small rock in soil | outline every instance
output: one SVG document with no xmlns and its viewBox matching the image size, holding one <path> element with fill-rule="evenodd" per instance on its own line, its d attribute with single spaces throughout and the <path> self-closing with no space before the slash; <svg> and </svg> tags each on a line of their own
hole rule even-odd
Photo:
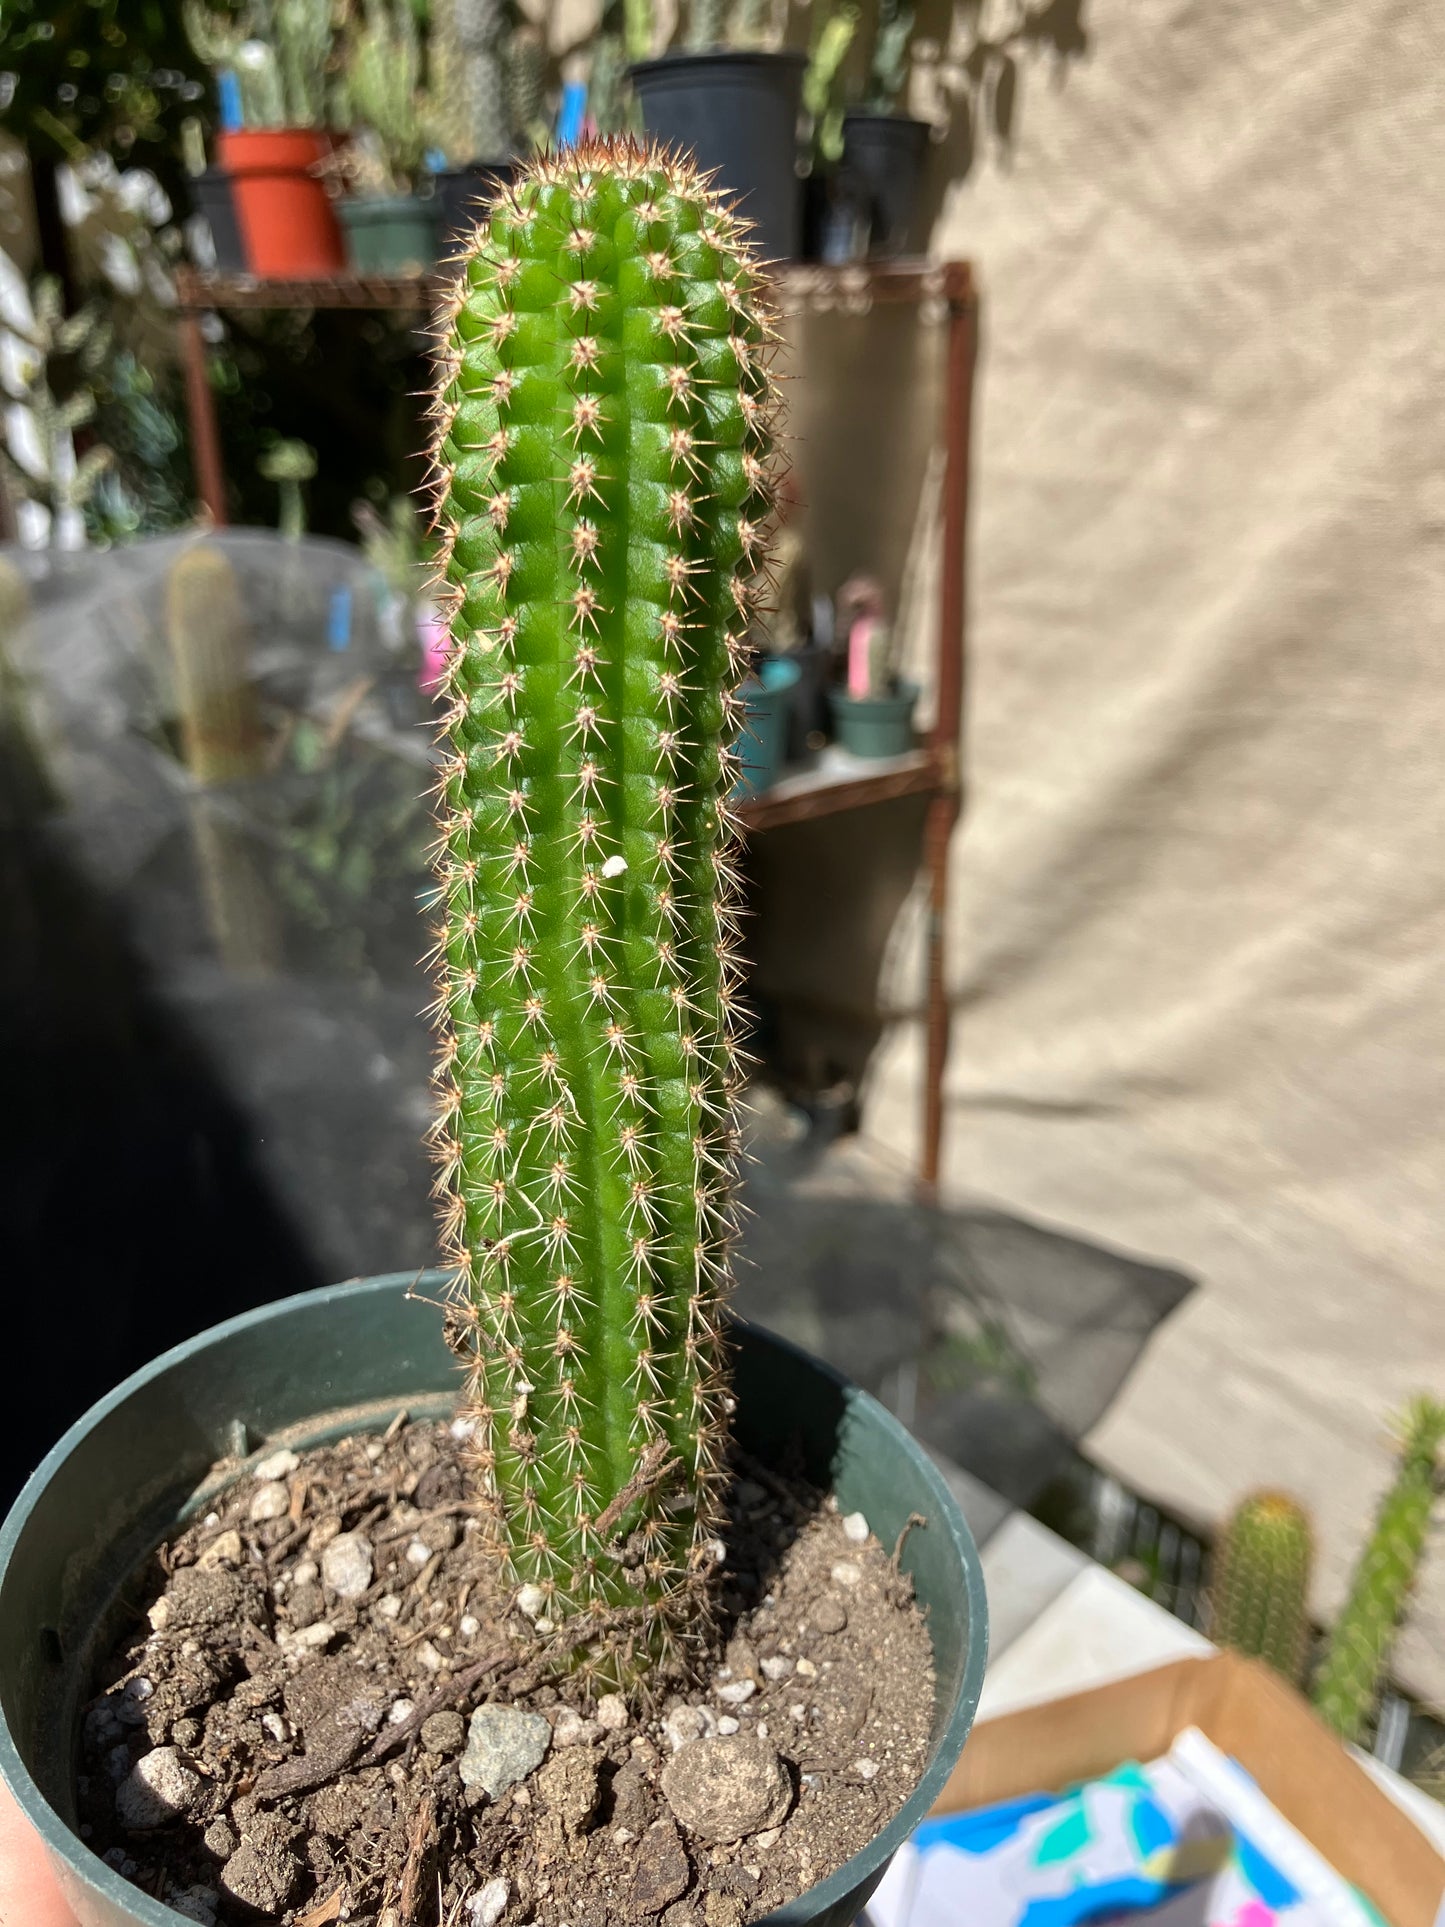
<svg viewBox="0 0 1445 1927">
<path fill-rule="evenodd" d="M 207 1828 L 203 1836 L 203 1845 L 219 1861 L 226 1861 L 235 1852 L 239 1843 L 236 1834 L 224 1816 L 218 1816 Z"/>
<path fill-rule="evenodd" d="M 238 1567 L 243 1561 L 243 1545 L 239 1531 L 233 1528 L 220 1533 L 201 1550 L 196 1563 L 199 1570 L 208 1571 L 224 1566 Z"/>
<path fill-rule="evenodd" d="M 670 1819 L 662 1819 L 650 1826 L 638 1847 L 627 1899 L 627 1910 L 634 1918 L 658 1914 L 686 1891 L 691 1879 L 691 1867 L 677 1827 Z"/>
<path fill-rule="evenodd" d="M 755 1682 L 750 1679 L 728 1681 L 716 1689 L 718 1699 L 729 1705 L 740 1705 L 752 1698 L 756 1690 Z"/>
<path fill-rule="evenodd" d="M 448 1757 L 463 1750 L 466 1738 L 465 1722 L 460 1714 L 452 1711 L 443 1711 L 431 1715 L 421 1724 L 421 1742 L 431 1752 L 443 1757 Z"/>
<path fill-rule="evenodd" d="M 279 1480 L 260 1485 L 252 1497 L 248 1515 L 252 1523 L 264 1523 L 285 1517 L 289 1510 L 290 1498 L 288 1487 Z"/>
<path fill-rule="evenodd" d="M 847 1624 L 847 1610 L 842 1600 L 834 1594 L 826 1593 L 818 1598 L 809 1609 L 808 1618 L 811 1625 L 818 1631 L 825 1634 L 833 1634 L 843 1631 Z M 837 1578 L 839 1568 L 833 1567 L 833 1577 Z"/>
<path fill-rule="evenodd" d="M 269 1454 L 255 1464 L 252 1469 L 252 1477 L 259 1484 L 265 1484 L 285 1479 L 299 1468 L 300 1461 L 297 1454 L 290 1449 L 283 1447 Z"/>
<path fill-rule="evenodd" d="M 553 1726 L 553 1745 L 559 1748 L 564 1748 L 591 1743 L 599 1738 L 602 1730 L 598 1721 L 585 1719 L 573 1709 L 564 1705 L 556 1710 Z"/>
<path fill-rule="evenodd" d="M 778 1825 L 788 1812 L 792 1796 L 791 1781 L 775 1749 L 755 1735 L 701 1739 L 682 1749 L 662 1771 L 663 1792 L 674 1814 L 691 1833 L 708 1842 L 727 1843 Z"/>
<path fill-rule="evenodd" d="M 663 1723 L 663 1729 L 675 1753 L 687 1745 L 701 1738 L 705 1725 L 702 1712 L 697 1706 L 681 1705 L 669 1712 Z"/>
<path fill-rule="evenodd" d="M 460 1763 L 460 1778 L 467 1787 L 483 1789 L 493 1801 L 507 1789 L 520 1783 L 542 1763 L 551 1742 L 552 1728 L 541 1714 L 528 1713 L 512 1706 L 490 1705 L 479 1708 L 471 1715 L 466 1748 Z"/>
<path fill-rule="evenodd" d="M 510 1898 L 510 1884 L 505 1878 L 494 1878 L 486 1883 L 468 1902 L 466 1917 L 469 1927 L 494 1927 L 505 1911 Z"/>
<path fill-rule="evenodd" d="M 624 1731 L 630 1722 L 626 1700 L 618 1693 L 602 1695 L 597 1702 L 596 1719 L 603 1729 L 612 1732 Z"/>
<path fill-rule="evenodd" d="M 646 1829 L 654 1816 L 654 1801 L 648 1791 L 641 1772 L 629 1765 L 617 1772 L 612 1782 L 613 1818 L 614 1824 L 629 1829 L 635 1835 Z"/>
<path fill-rule="evenodd" d="M 276 1912 L 288 1899 L 300 1872 L 300 1864 L 287 1850 L 274 1848 L 264 1851 L 244 1841 L 223 1868 L 220 1877 L 221 1887 L 236 1899 L 264 1914 Z"/>
<path fill-rule="evenodd" d="M 834 1564 L 831 1569 L 831 1578 L 835 1584 L 849 1588 L 855 1588 L 861 1583 L 862 1573 L 858 1564 L 852 1561 L 841 1561 Z"/>
<path fill-rule="evenodd" d="M 358 1598 L 370 1588 L 373 1575 L 373 1556 L 371 1544 L 359 1534 L 343 1533 L 332 1539 L 322 1552 L 320 1560 L 321 1577 L 324 1585 L 344 1599 Z"/>
<path fill-rule="evenodd" d="M 217 1913 L 220 1897 L 215 1889 L 197 1885 L 178 1893 L 174 1892 L 167 1896 L 166 1904 L 185 1919 L 198 1923 L 200 1927 L 216 1927 Z"/>
<path fill-rule="evenodd" d="M 853 1512 L 842 1519 L 842 1529 L 847 1539 L 852 1543 L 858 1545 L 866 1544 L 870 1531 L 867 1519 L 861 1512 Z"/>
<path fill-rule="evenodd" d="M 123 1826 L 132 1831 L 146 1831 L 172 1824 L 188 1810 L 201 1790 L 201 1778 L 184 1762 L 177 1748 L 166 1746 L 156 1748 L 138 1759 L 116 1793 L 116 1812 Z"/>
<path fill-rule="evenodd" d="M 537 1774 L 536 1789 L 539 1797 L 552 1815 L 560 1822 L 564 1833 L 574 1838 L 587 1831 L 596 1813 L 599 1795 L 598 1769 L 596 1761 L 589 1752 L 573 1749 L 560 1754 L 543 1765 Z"/>
</svg>

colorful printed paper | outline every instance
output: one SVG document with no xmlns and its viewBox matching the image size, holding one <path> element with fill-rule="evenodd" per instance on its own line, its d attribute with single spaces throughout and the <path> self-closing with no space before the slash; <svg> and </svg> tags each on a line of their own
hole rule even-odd
<svg viewBox="0 0 1445 1927">
<path fill-rule="evenodd" d="M 1130 1916 L 1163 1927 L 1380 1927 L 1372 1909 L 1274 1809 L 1245 1772 L 1190 1728 L 1161 1760 L 1142 1766 L 1130 1764 L 1062 1795 L 1034 1795 L 983 1810 L 927 1821 L 899 1856 L 868 1910 L 875 1927 L 1072 1927 Z"/>
</svg>

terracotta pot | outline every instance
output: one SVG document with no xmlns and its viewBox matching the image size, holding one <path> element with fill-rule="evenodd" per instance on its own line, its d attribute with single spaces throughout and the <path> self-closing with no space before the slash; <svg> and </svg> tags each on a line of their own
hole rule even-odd
<svg viewBox="0 0 1445 1927">
<path fill-rule="evenodd" d="M 332 204 L 316 170 L 332 148 L 331 135 L 314 129 L 243 129 L 218 134 L 218 157 L 231 178 L 237 215 L 251 273 L 266 279 L 326 278 L 343 270 L 345 263 L 344 243 Z"/>
</svg>

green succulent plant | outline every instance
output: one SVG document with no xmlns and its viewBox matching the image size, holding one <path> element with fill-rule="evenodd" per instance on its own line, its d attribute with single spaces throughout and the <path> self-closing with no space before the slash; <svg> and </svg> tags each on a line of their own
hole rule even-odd
<svg viewBox="0 0 1445 1927">
<path fill-rule="evenodd" d="M 380 169 L 359 164 L 353 170 L 353 185 L 369 192 L 406 193 L 421 169 L 428 138 L 421 84 L 421 42 L 410 0 L 366 0 L 362 16 L 347 44 L 346 89 L 352 112 L 373 137 Z"/>
<path fill-rule="evenodd" d="M 1313 1555 L 1313 1535 L 1309 1518 L 1297 1501 L 1284 1492 L 1262 1491 L 1247 1496 L 1235 1510 L 1216 1547 L 1211 1578 L 1212 1634 L 1216 1642 L 1267 1663 L 1293 1684 L 1302 1680 L 1309 1638 L 1308 1593 Z"/>
<path fill-rule="evenodd" d="M 441 1116 L 434 1132 L 448 1260 L 456 1275 L 478 1473 L 495 1547 L 540 1626 L 576 1621 L 591 1674 L 627 1683 L 676 1653 L 705 1617 L 730 1408 L 722 1326 L 732 1232 L 736 878 L 730 797 L 747 627 L 769 514 L 774 389 L 766 364 L 771 329 L 741 227 L 689 164 L 628 142 L 600 142 L 532 162 L 480 232 L 457 288 L 436 407 L 437 490 L 453 644 L 438 805 L 444 924 L 438 935 Z"/>
<path fill-rule="evenodd" d="M 319 127 L 328 121 L 328 91 L 334 27 L 332 0 L 257 0 L 237 15 L 213 11 L 204 0 L 183 0 L 182 14 L 186 33 L 196 57 L 215 72 L 231 71 L 236 77 L 246 127 Z"/>
<path fill-rule="evenodd" d="M 1375 1712 L 1396 1633 L 1423 1556 L 1439 1482 L 1441 1449 L 1445 1442 L 1445 1403 L 1423 1396 L 1411 1400 L 1398 1420 L 1399 1451 L 1395 1478 L 1380 1504 L 1373 1531 L 1355 1566 L 1347 1600 L 1332 1630 L 1311 1694 L 1316 1710 L 1345 1741 L 1358 1741 Z"/>
</svg>

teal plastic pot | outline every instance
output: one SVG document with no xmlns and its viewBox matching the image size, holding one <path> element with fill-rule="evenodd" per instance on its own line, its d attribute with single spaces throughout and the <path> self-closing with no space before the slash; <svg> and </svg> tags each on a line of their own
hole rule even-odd
<svg viewBox="0 0 1445 1927">
<path fill-rule="evenodd" d="M 778 659 L 763 662 L 756 673 L 747 679 L 739 693 L 744 709 L 744 719 L 736 749 L 743 768 L 733 793 L 735 799 L 755 795 L 770 788 L 780 775 L 785 759 L 787 724 L 794 690 L 802 675 L 799 666 L 790 660 Z"/>
<path fill-rule="evenodd" d="M 407 197 L 352 198 L 339 202 L 338 211 L 346 237 L 350 264 L 357 273 L 399 275 L 430 273 L 437 262 L 439 209 L 436 201 Z"/>
<path fill-rule="evenodd" d="M 177 1927 L 183 1916 L 128 1884 L 90 1851 L 73 1830 L 78 1728 L 94 1665 L 125 1619 L 127 1581 L 159 1541 L 210 1500 L 209 1468 L 220 1455 L 286 1443 L 298 1448 L 387 1424 L 400 1409 L 420 1418 L 445 1416 L 455 1406 L 459 1381 L 435 1304 L 441 1277 L 395 1274 L 304 1294 L 231 1320 L 169 1352 L 125 1382 L 72 1427 L 31 1478 L 0 1532 L 0 1774 L 38 1831 L 81 1927 Z M 894 1852 L 929 1809 L 957 1759 L 975 1714 L 983 1679 L 988 1635 L 983 1580 L 972 1538 L 941 1478 L 919 1446 L 883 1407 L 826 1367 L 765 1331 L 736 1327 L 737 1431 L 746 1450 L 772 1464 L 797 1442 L 812 1481 L 835 1490 L 845 1510 L 861 1510 L 887 1545 L 916 1511 L 928 1522 L 908 1535 L 902 1560 L 928 1613 L 936 1675 L 932 1754 L 923 1778 L 904 1808 L 858 1856 L 771 1919 L 792 1926 L 845 1927 L 856 1918 Z"/>
<path fill-rule="evenodd" d="M 902 683 L 895 694 L 885 697 L 856 698 L 841 690 L 831 691 L 830 702 L 836 740 L 841 747 L 862 758 L 879 759 L 903 755 L 913 747 L 912 717 L 920 693 L 916 684 Z"/>
</svg>

